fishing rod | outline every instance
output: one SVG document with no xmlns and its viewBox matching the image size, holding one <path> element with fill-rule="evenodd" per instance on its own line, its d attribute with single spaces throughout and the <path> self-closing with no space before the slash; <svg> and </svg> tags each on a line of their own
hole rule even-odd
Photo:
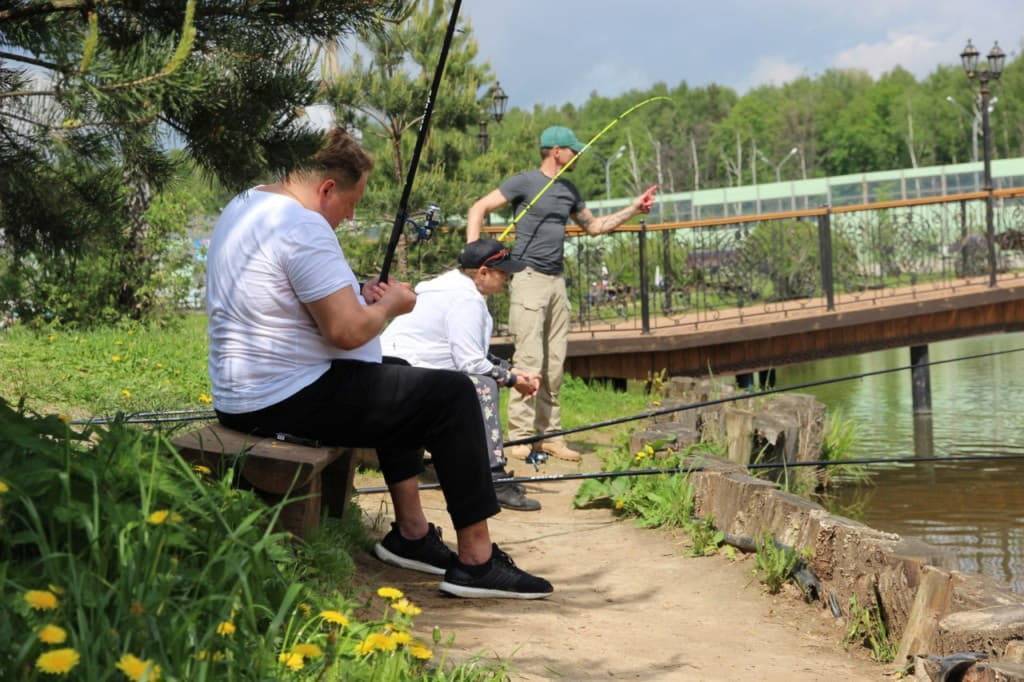
<svg viewBox="0 0 1024 682">
<path fill-rule="evenodd" d="M 946 364 L 954 362 L 977 359 L 1024 351 L 1024 347 L 952 358 L 865 372 L 819 380 L 751 393 L 741 393 L 721 398 L 645 411 L 637 414 L 596 422 L 580 426 L 512 440 L 505 442 L 502 446 L 526 445 L 549 439 L 668 414 L 788 392 L 903 371 Z"/>
<path fill-rule="evenodd" d="M 841 376 L 752 393 L 742 393 L 711 400 L 650 410 L 632 415 L 607 420 L 504 442 L 503 447 L 524 444 L 531 444 L 548 439 L 662 415 L 777 394 L 803 389 L 913 369 L 1002 355 L 1024 351 L 1024 347 L 1020 347 L 947 359 Z M 113 423 L 164 423 L 213 420 L 217 417 L 213 410 L 179 410 L 164 412 L 142 412 L 109 417 L 95 417 L 70 421 L 71 425 L 99 425 Z"/>
<path fill-rule="evenodd" d="M 569 170 L 580 157 L 609 130 L 620 122 L 624 118 L 638 109 L 654 101 L 663 100 L 671 102 L 671 98 L 664 96 L 655 96 L 640 102 L 621 113 L 586 143 L 579 153 L 575 154 L 541 189 L 514 218 L 511 222 L 499 236 L 498 241 L 506 240 L 510 232 L 515 229 L 517 224 L 560 177 L 564 173 Z"/>
<path fill-rule="evenodd" d="M 452 11 L 448 23 L 439 58 L 421 118 L 417 137 L 399 204 L 379 278 L 380 282 L 387 282 L 390 270 L 399 241 L 409 219 L 408 204 L 421 154 L 427 135 L 437 93 L 456 26 L 462 0 L 454 0 Z M 432 205 L 427 211 L 427 238 L 432 216 L 436 216 L 438 208 Z M 421 231 L 420 238 L 424 238 Z"/>
<path fill-rule="evenodd" d="M 744 465 L 748 470 L 770 470 L 811 467 L 852 466 L 867 466 L 883 464 L 951 463 L 972 461 L 987 461 L 1020 460 L 1024 459 L 1024 454 L 1017 455 L 997 455 L 932 456 L 891 458 L 886 457 L 839 460 L 821 460 L 790 462 L 753 463 Z M 493 480 L 495 484 L 535 483 L 540 484 L 577 480 L 602 479 L 656 475 L 674 475 L 708 471 L 710 467 L 699 465 L 688 467 L 654 468 L 530 476 L 508 477 Z M 386 486 L 375 486 L 355 489 L 356 494 L 380 494 L 390 491 Z M 419 490 L 440 489 L 440 483 L 425 483 L 419 485 Z"/>
</svg>

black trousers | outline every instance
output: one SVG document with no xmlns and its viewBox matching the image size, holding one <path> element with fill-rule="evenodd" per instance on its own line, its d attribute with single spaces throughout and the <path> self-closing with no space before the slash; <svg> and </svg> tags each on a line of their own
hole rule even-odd
<svg viewBox="0 0 1024 682">
<path fill-rule="evenodd" d="M 283 432 L 333 445 L 376 448 L 381 469 L 388 486 L 408 479 L 423 472 L 422 449 L 430 450 L 452 522 L 457 530 L 499 513 L 489 465 L 487 440 L 474 386 L 466 375 L 453 371 L 421 369 L 399 364 L 379 364 L 337 359 L 318 380 L 278 404 L 253 412 L 240 414 L 216 412 L 222 425 L 248 433 L 271 434 Z"/>
</svg>

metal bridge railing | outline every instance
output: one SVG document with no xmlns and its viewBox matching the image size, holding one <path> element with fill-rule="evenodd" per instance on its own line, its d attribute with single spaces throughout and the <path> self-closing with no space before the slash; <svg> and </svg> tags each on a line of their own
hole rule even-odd
<svg viewBox="0 0 1024 682">
<path fill-rule="evenodd" d="M 762 316 L 795 311 L 836 311 L 852 304 L 904 297 L 911 299 L 924 291 L 950 290 L 976 284 L 1024 282 L 1024 187 L 994 190 L 994 264 L 990 259 L 985 219 L 986 191 L 837 207 L 828 206 L 775 213 L 646 225 L 643 221 L 599 237 L 588 237 L 575 225 L 568 230 L 565 272 L 571 305 L 574 331 L 647 331 L 682 326 L 697 330 L 711 322 L 755 322 Z M 490 298 L 498 336 L 506 332 L 508 303 L 506 295 Z M 491 226 L 484 230 L 495 234 L 503 228 Z"/>
</svg>

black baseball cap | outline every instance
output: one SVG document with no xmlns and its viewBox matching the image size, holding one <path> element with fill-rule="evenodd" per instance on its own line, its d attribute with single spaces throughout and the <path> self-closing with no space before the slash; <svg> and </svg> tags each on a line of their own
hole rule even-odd
<svg viewBox="0 0 1024 682">
<path fill-rule="evenodd" d="M 510 274 L 520 272 L 527 267 L 526 263 L 512 258 L 508 249 L 495 239 L 480 239 L 467 244 L 459 256 L 458 261 L 461 267 L 467 269 L 478 268 L 482 266 L 499 269 Z"/>
</svg>

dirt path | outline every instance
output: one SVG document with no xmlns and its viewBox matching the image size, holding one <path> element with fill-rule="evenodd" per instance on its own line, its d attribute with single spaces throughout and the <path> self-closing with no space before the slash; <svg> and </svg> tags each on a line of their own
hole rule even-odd
<svg viewBox="0 0 1024 682">
<path fill-rule="evenodd" d="M 541 501 L 544 509 L 536 513 L 503 512 L 492 520 L 492 535 L 520 566 L 551 579 L 556 591 L 550 599 L 538 601 L 489 600 L 471 601 L 442 597 L 437 590 L 438 579 L 386 566 L 369 557 L 360 560 L 360 575 L 370 586 L 397 585 L 425 609 L 416 624 L 427 639 L 434 624 L 456 637 L 451 656 L 479 655 L 509 661 L 513 680 L 878 680 L 884 677 L 883 667 L 840 648 L 841 629 L 826 612 L 790 596 L 767 597 L 752 576 L 752 559 L 732 561 L 724 557 L 687 558 L 683 535 L 639 528 L 629 521 L 616 520 L 608 510 L 574 510 L 570 502 L 579 482 L 529 487 L 530 494 Z M 439 492 L 427 492 L 423 499 L 429 518 L 442 527 L 447 540 L 455 539 Z M 371 517 L 379 514 L 381 495 L 360 500 Z M 552 462 L 544 467 L 545 473 L 575 470 L 575 466 Z M 585 455 L 583 470 L 599 469 L 595 456 Z"/>
</svg>

